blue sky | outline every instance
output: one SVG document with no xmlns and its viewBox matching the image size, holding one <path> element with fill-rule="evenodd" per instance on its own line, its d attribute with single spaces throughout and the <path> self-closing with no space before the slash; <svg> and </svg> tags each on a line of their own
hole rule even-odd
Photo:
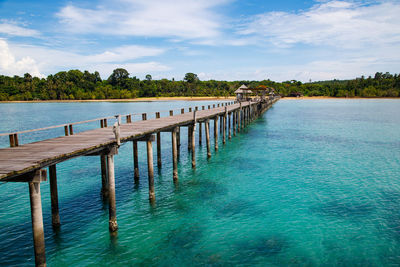
<svg viewBox="0 0 400 267">
<path fill-rule="evenodd" d="M 27 72 L 42 77 L 64 70 L 74 69 L 99 71 L 103 79 L 107 78 L 115 68 L 121 67 L 127 69 L 129 73 L 142 79 L 149 73 L 156 79 L 163 78 L 181 80 L 187 72 L 194 72 L 203 80 L 259 80 L 268 79 L 279 81 L 296 79 L 304 82 L 311 80 L 345 79 L 371 75 L 378 72 L 400 73 L 400 2 L 391 0 L 371 1 L 288 0 L 272 1 L 250 0 L 246 1 L 220 0 L 144 0 L 49 1 L 0 0 L 0 75 L 22 75 Z"/>
</svg>

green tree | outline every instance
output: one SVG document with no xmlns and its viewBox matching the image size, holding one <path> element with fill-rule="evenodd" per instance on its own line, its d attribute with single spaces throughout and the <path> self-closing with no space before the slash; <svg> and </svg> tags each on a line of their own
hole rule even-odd
<svg viewBox="0 0 400 267">
<path fill-rule="evenodd" d="M 113 86 L 117 86 L 122 87 L 124 86 L 127 79 L 129 79 L 129 75 L 128 71 L 122 68 L 118 68 L 114 70 L 113 71 L 113 72 L 108 79 L 108 82 Z"/>
<path fill-rule="evenodd" d="M 199 81 L 199 79 L 197 75 L 198 74 L 190 73 L 186 73 L 184 79 L 184 81 L 190 83 L 194 83 L 198 81 Z"/>
</svg>

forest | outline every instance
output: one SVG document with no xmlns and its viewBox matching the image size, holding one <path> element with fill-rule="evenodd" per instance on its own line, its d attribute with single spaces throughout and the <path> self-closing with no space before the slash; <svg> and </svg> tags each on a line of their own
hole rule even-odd
<svg viewBox="0 0 400 267">
<path fill-rule="evenodd" d="M 182 80 L 167 79 L 153 80 L 150 73 L 142 80 L 130 75 L 126 69 L 118 68 L 106 79 L 102 79 L 97 71 L 93 73 L 77 70 L 62 71 L 44 78 L 33 77 L 27 72 L 23 77 L 17 76 L 12 77 L 0 75 L 0 101 L 47 100 L 79 100 L 102 99 L 122 99 L 146 97 L 202 96 L 233 96 L 235 90 L 243 83 L 251 89 L 261 85 L 274 88 L 276 93 L 282 96 L 319 96 L 342 97 L 400 97 L 400 74 L 394 74 L 378 72 L 372 77 L 361 77 L 350 80 L 335 80 L 303 83 L 295 80 L 280 82 L 275 82 L 268 79 L 260 81 L 219 81 L 213 80 L 201 81 L 195 73 L 186 73 Z"/>
</svg>

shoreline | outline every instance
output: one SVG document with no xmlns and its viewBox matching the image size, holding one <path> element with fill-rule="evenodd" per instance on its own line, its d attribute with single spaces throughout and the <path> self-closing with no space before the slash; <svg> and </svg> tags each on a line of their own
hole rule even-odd
<svg viewBox="0 0 400 267">
<path fill-rule="evenodd" d="M 170 101 L 198 101 L 217 100 L 221 101 L 226 100 L 236 100 L 235 96 L 224 97 L 206 96 L 200 96 L 196 97 L 148 97 L 129 99 L 94 99 L 80 100 L 27 100 L 5 101 L 0 101 L 0 105 L 2 103 L 68 103 L 91 102 L 147 102 Z M 281 100 L 302 100 L 325 99 L 344 99 L 348 100 L 357 99 L 400 99 L 400 97 L 373 97 L 369 98 L 365 97 L 342 97 L 320 96 L 303 96 L 301 97 L 282 97 Z"/>
<path fill-rule="evenodd" d="M 340 97 L 322 96 L 311 96 L 313 97 L 308 96 L 304 96 L 302 97 L 282 97 L 281 100 L 304 100 L 323 99 L 340 99 L 347 100 L 362 99 L 366 100 L 371 99 L 400 99 L 400 97 Z"/>
<path fill-rule="evenodd" d="M 148 97 L 129 99 L 99 99 L 91 100 L 93 99 L 85 100 L 30 100 L 4 101 L 0 101 L 0 105 L 2 103 L 63 103 L 86 102 L 146 102 L 169 101 L 192 101 L 215 100 L 232 100 L 237 98 L 232 96 L 226 97 L 202 96 L 200 97 Z"/>
</svg>

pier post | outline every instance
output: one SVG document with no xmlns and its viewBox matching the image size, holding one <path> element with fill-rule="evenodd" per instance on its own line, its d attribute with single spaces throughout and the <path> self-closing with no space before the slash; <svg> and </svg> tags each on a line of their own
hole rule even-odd
<svg viewBox="0 0 400 267">
<path fill-rule="evenodd" d="M 223 116 L 221 116 L 222 120 L 222 128 L 223 144 L 226 144 L 226 116 L 227 108 L 225 105 L 225 112 Z"/>
<path fill-rule="evenodd" d="M 244 129 L 245 125 L 245 112 L 246 108 L 244 106 L 241 113 L 243 114 L 241 114 L 242 118 L 241 116 L 242 125 L 241 123 L 241 129 Z"/>
<path fill-rule="evenodd" d="M 195 149 L 195 141 L 196 125 L 196 109 L 193 113 L 193 120 L 192 137 L 191 141 L 192 157 L 192 168 L 196 169 Z"/>
<path fill-rule="evenodd" d="M 162 167 L 161 154 L 161 134 L 159 131 L 157 134 L 157 167 L 160 168 Z M 157 119 L 160 118 L 160 112 L 156 112 L 156 117 Z"/>
<path fill-rule="evenodd" d="M 203 145 L 202 144 L 202 122 L 200 122 L 198 123 L 199 127 L 199 146 Z"/>
<path fill-rule="evenodd" d="M 181 131 L 181 127 L 178 126 L 177 129 L 177 156 L 178 160 L 180 158 L 180 154 L 181 140 L 180 141 L 181 134 L 180 129 Z M 181 114 L 184 114 L 184 108 L 181 109 Z"/>
<path fill-rule="evenodd" d="M 188 126 L 188 148 L 189 152 L 191 150 L 192 138 L 193 127 L 192 126 Z"/>
<path fill-rule="evenodd" d="M 101 172 L 102 186 L 101 193 L 104 199 L 108 197 L 108 187 L 107 170 L 107 160 L 105 155 L 100 155 L 101 167 Z"/>
<path fill-rule="evenodd" d="M 231 139 L 232 138 L 231 133 L 231 114 L 233 118 L 233 113 L 228 113 L 228 139 Z"/>
<path fill-rule="evenodd" d="M 206 136 L 207 152 L 207 157 L 210 158 L 211 158 L 210 144 L 210 140 L 209 125 L 209 120 L 207 119 L 205 123 L 205 130 Z"/>
<path fill-rule="evenodd" d="M 134 177 L 135 183 L 139 182 L 139 172 L 138 155 L 138 143 L 135 139 L 135 141 L 133 141 L 133 147 L 134 165 Z"/>
<path fill-rule="evenodd" d="M 233 111 L 232 116 L 232 124 L 233 132 L 233 136 L 236 136 L 236 117 L 237 111 L 235 111 L 237 110 Z"/>
<path fill-rule="evenodd" d="M 33 180 L 29 182 L 29 188 L 30 200 L 31 212 L 32 228 L 34 245 L 35 261 L 35 265 L 41 267 L 46 265 L 45 249 L 44 230 L 43 221 L 42 208 L 40 188 L 40 183 L 43 174 L 41 170 L 35 172 Z"/>
<path fill-rule="evenodd" d="M 238 119 L 239 115 L 238 116 L 239 112 L 240 111 L 236 110 L 235 119 L 235 137 L 236 135 L 236 134 L 239 130 L 238 122 L 239 118 Z"/>
<path fill-rule="evenodd" d="M 116 207 L 115 186 L 115 182 L 114 161 L 114 155 L 118 153 L 117 147 L 113 147 L 107 155 L 107 167 L 109 191 L 109 198 L 108 196 L 109 202 L 109 230 L 112 234 L 112 232 L 116 232 L 118 230 L 118 226 L 116 216 Z"/>
<path fill-rule="evenodd" d="M 244 119 L 243 117 L 243 121 L 244 129 L 246 127 L 247 123 L 247 107 L 245 107 L 243 111 L 243 115 Z"/>
<path fill-rule="evenodd" d="M 181 129 L 178 125 L 177 130 L 177 134 L 176 132 L 177 136 L 177 157 L 179 160 L 180 156 L 180 149 L 181 145 L 180 136 L 180 129 Z"/>
<path fill-rule="evenodd" d="M 58 197 L 57 180 L 56 169 L 56 165 L 52 165 L 50 166 L 49 166 L 50 186 L 51 201 L 52 221 L 52 225 L 54 229 L 56 229 L 60 227 L 60 219 L 59 212 Z"/>
<path fill-rule="evenodd" d="M 253 105 L 250 104 L 249 107 L 249 124 L 252 122 L 253 118 Z"/>
<path fill-rule="evenodd" d="M 247 113 L 247 107 L 244 107 L 243 112 L 243 123 L 242 128 L 245 128 L 246 127 L 247 119 L 247 115 L 246 117 Z"/>
<path fill-rule="evenodd" d="M 239 133 L 241 129 L 242 120 L 241 119 L 241 110 L 242 112 L 241 101 L 240 103 L 240 107 L 238 111 L 238 117 L 237 115 L 238 119 L 238 125 L 237 132 Z"/>
<path fill-rule="evenodd" d="M 219 119 L 217 115 L 214 119 L 214 137 L 215 145 L 214 143 L 215 151 L 218 151 L 218 119 Z"/>
<path fill-rule="evenodd" d="M 178 170 L 177 163 L 178 165 L 177 141 L 177 137 L 178 127 L 175 127 L 172 131 L 171 136 L 172 134 L 172 149 L 173 167 L 173 181 L 176 182 L 178 181 Z"/>
<path fill-rule="evenodd" d="M 249 101 L 248 112 L 248 124 L 250 124 L 252 120 L 252 106 L 250 102 Z"/>
<path fill-rule="evenodd" d="M 154 182 L 154 178 L 153 159 L 153 154 L 152 141 L 151 137 L 153 136 L 148 136 L 150 137 L 146 140 L 147 150 L 147 157 L 148 169 L 148 173 L 149 193 L 149 198 L 150 202 L 154 202 L 155 201 Z"/>
</svg>

